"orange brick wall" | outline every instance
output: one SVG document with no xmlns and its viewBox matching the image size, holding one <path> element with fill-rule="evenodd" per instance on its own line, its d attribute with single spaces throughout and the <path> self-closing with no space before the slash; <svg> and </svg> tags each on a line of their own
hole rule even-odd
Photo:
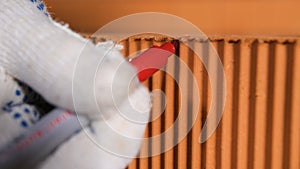
<svg viewBox="0 0 300 169">
<path fill-rule="evenodd" d="M 128 169 L 164 168 L 169 169 L 173 168 L 230 169 L 235 168 L 242 169 L 261 168 L 300 169 L 300 112 L 300 38 L 250 38 L 236 38 L 216 36 L 210 38 L 222 61 L 227 81 L 227 93 L 224 114 L 218 128 L 209 140 L 203 144 L 199 144 L 199 134 L 207 115 L 211 100 L 211 88 L 206 70 L 201 61 L 191 50 L 181 43 L 179 55 L 180 59 L 186 63 L 193 72 L 199 88 L 201 100 L 196 121 L 188 135 L 174 148 L 160 155 L 147 158 L 137 158 L 129 165 Z M 177 65 L 174 61 L 170 61 L 165 69 L 178 70 L 179 82 L 184 85 L 178 89 L 172 77 L 162 71 L 156 74 L 144 84 L 152 90 L 159 89 L 163 91 L 167 97 L 165 110 L 162 106 L 160 97 L 154 97 L 153 112 L 164 111 L 160 117 L 149 123 L 144 137 L 150 137 L 158 135 L 170 127 L 180 111 L 185 115 L 185 123 L 189 123 L 189 111 L 194 109 L 193 105 L 197 103 L 192 99 L 182 100 L 183 96 L 177 93 L 181 92 L 192 98 L 194 92 L 189 85 L 190 81 L 186 79 L 181 71 L 181 64 Z M 132 37 L 121 42 L 125 47 L 123 54 L 128 56 L 136 51 L 148 48 L 154 44 L 158 45 L 164 42 L 166 38 L 144 36 Z M 199 47 L 205 48 L 202 42 L 195 39 L 181 39 Z M 142 150 L 151 154 L 151 149 L 157 148 L 150 144 L 144 145 Z M 163 147 L 165 143 L 162 137 L 159 145 Z M 96 37 L 94 41 L 98 41 L 102 38 Z M 175 132 L 173 137 L 177 137 Z"/>
</svg>

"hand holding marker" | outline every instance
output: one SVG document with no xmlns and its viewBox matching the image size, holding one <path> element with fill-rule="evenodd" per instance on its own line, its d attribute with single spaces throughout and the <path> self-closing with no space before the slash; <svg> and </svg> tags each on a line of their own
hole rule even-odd
<svg viewBox="0 0 300 169">
<path fill-rule="evenodd" d="M 66 141 L 76 133 L 80 131 L 83 127 L 87 127 L 89 123 L 85 118 L 75 116 L 71 113 L 61 109 L 56 109 L 52 111 L 38 122 L 27 131 L 14 142 L 7 146 L 0 149 L 0 166 L 13 169 L 22 166 L 25 168 L 31 168 L 37 165 L 38 162 L 44 159 L 60 145 Z M 130 62 L 137 70 L 137 76 L 140 81 L 144 81 L 154 74 L 157 71 L 166 65 L 169 56 L 175 53 L 176 41 L 172 42 L 168 42 L 160 46 L 153 46 L 138 56 L 130 60 Z M 81 147 L 85 145 L 77 145 Z M 35 156 L 31 156 L 34 152 Z M 77 118 L 79 118 L 80 123 L 79 123 Z"/>
</svg>

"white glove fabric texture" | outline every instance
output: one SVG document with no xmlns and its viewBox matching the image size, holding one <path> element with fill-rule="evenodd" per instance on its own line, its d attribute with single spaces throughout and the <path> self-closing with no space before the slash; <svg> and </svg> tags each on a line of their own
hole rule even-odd
<svg viewBox="0 0 300 169">
<path fill-rule="evenodd" d="M 38 0 L 16 0 L 10 1 L 6 0 L 0 2 L 0 90 L 1 94 L 0 101 L 1 106 L 0 121 L 0 146 L 3 147 L 39 121 L 42 113 L 37 106 L 27 102 L 28 96 L 32 89 L 38 93 L 48 102 L 54 106 L 76 112 L 78 116 L 84 117 L 90 121 L 89 125 L 59 146 L 52 154 L 42 161 L 37 161 L 37 168 L 48 169 L 66 168 L 93 169 L 104 169 L 125 168 L 134 156 L 138 153 L 141 143 L 151 107 L 149 91 L 139 83 L 136 77 L 136 71 L 123 57 L 118 50 L 119 46 L 115 47 L 110 43 L 104 43 L 96 46 L 76 33 L 54 21 L 49 15 L 43 2 Z M 136 116 L 139 119 L 128 119 Z"/>
<path fill-rule="evenodd" d="M 28 97 L 25 93 L 27 87 L 20 82 L 15 81 L 12 77 L 6 74 L 4 70 L 0 68 L 0 91 L 1 95 L 0 100 L 1 111 L 0 116 L 0 126 L 1 132 L 0 143 L 0 147 L 4 147 L 7 144 L 17 136 L 21 134 L 27 129 L 34 124 L 39 120 L 40 114 L 36 107 L 27 103 Z"/>
</svg>

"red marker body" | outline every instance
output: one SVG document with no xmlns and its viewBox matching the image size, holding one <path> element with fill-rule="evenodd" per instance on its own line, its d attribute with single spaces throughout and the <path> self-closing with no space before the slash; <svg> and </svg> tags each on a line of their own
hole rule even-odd
<svg viewBox="0 0 300 169">
<path fill-rule="evenodd" d="M 141 82 L 144 81 L 154 74 L 157 71 L 166 65 L 168 60 L 168 57 L 175 53 L 175 47 L 171 42 L 167 42 L 161 46 L 154 46 L 150 48 L 138 56 L 132 59 L 130 62 L 134 67 L 136 67 L 138 74 L 138 78 Z"/>
</svg>

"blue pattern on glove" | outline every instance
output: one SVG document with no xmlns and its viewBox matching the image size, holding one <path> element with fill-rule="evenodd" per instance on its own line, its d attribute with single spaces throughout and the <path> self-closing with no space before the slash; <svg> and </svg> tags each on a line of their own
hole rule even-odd
<svg viewBox="0 0 300 169">
<path fill-rule="evenodd" d="M 36 5 L 37 9 L 41 11 L 48 17 L 49 15 L 48 10 L 47 12 L 46 7 L 43 1 L 41 0 L 29 0 Z"/>
</svg>

